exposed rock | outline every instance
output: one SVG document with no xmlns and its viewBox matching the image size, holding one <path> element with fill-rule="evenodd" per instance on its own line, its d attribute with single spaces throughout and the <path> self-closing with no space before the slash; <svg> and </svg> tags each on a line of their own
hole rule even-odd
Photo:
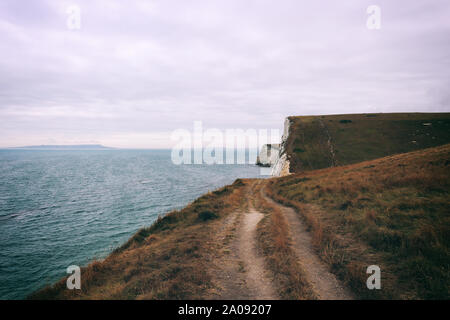
<svg viewBox="0 0 450 320">
<path fill-rule="evenodd" d="M 285 119 L 284 127 L 284 131 L 281 140 L 281 142 L 279 151 L 278 156 L 272 168 L 271 176 L 284 176 L 289 174 L 289 161 L 287 156 L 286 147 L 287 141 L 288 139 L 291 122 L 289 118 Z"/>
<path fill-rule="evenodd" d="M 263 145 L 257 158 L 256 164 L 263 167 L 269 167 L 273 166 L 278 158 L 279 151 L 280 147 L 280 144 L 266 144 L 264 145 Z"/>
<path fill-rule="evenodd" d="M 286 149 L 286 145 L 289 133 L 289 128 L 291 123 L 289 119 L 290 118 L 286 118 L 284 126 L 284 130 L 280 144 L 267 144 L 263 145 L 257 158 L 257 165 L 265 167 L 272 167 L 271 174 L 273 176 L 283 176 L 289 174 L 289 161 L 287 158 Z"/>
</svg>

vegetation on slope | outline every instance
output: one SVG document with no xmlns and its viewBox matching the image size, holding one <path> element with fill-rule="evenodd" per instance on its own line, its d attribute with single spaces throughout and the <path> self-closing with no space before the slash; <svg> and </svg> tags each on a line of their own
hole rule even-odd
<svg viewBox="0 0 450 320">
<path fill-rule="evenodd" d="M 438 147 L 392 156 L 348 166 L 305 172 L 270 180 L 269 185 L 270 195 L 279 202 L 294 207 L 310 227 L 313 234 L 315 246 L 322 260 L 329 264 L 332 270 L 362 298 L 398 298 L 449 299 L 450 267 L 450 196 L 450 145 Z M 370 265 L 380 265 L 382 276 L 382 290 L 368 290 L 365 285 L 366 269 Z"/>
<path fill-rule="evenodd" d="M 207 255 L 214 249 L 209 242 L 215 229 L 215 225 L 219 225 L 224 217 L 241 205 L 243 185 L 242 180 L 237 180 L 234 184 L 209 193 L 196 200 L 181 211 L 174 211 L 159 219 L 151 227 L 141 229 L 129 241 L 109 255 L 105 260 L 94 262 L 81 270 L 81 290 L 67 290 L 65 279 L 32 295 L 30 299 L 200 299 L 212 285 L 210 275 L 205 271 L 209 268 Z"/>
<path fill-rule="evenodd" d="M 268 185 L 267 192 L 276 201 L 294 208 L 310 227 L 315 249 L 322 260 L 329 265 L 331 270 L 361 298 L 448 299 L 450 278 L 450 246 L 449 183 L 450 145 L 443 145 L 450 142 L 450 114 L 368 114 L 309 117 L 291 117 L 292 123 L 287 148 L 291 171 L 298 173 L 286 177 L 270 179 L 256 186 Z M 247 181 L 237 180 L 234 184 L 202 196 L 182 210 L 169 213 L 148 228 L 141 229 L 126 243 L 102 261 L 97 261 L 82 269 L 82 290 L 67 290 L 65 279 L 32 295 L 32 299 L 201 299 L 214 290 L 210 259 L 221 256 L 214 235 L 223 225 L 226 217 L 232 217 L 230 213 L 245 209 Z M 289 226 L 282 212 L 262 197 L 257 197 L 255 207 L 266 214 L 258 226 L 258 244 L 282 298 L 287 299 L 316 299 L 296 259 L 289 236 Z M 382 290 L 368 290 L 365 285 L 367 277 L 366 268 L 370 265 L 380 265 L 382 274 Z M 435 147 L 418 151 L 426 147 Z"/>
<path fill-rule="evenodd" d="M 287 144 L 287 151 L 290 162 L 290 172 L 298 172 L 319 169 L 335 166 L 352 164 L 396 154 L 408 152 L 450 143 L 450 113 L 404 113 L 396 114 L 361 114 L 290 117 L 291 123 L 290 132 Z"/>
</svg>

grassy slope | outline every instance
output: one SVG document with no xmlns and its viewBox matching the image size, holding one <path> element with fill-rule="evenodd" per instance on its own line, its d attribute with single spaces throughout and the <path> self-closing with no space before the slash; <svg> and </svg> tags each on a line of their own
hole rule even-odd
<svg viewBox="0 0 450 320">
<path fill-rule="evenodd" d="M 221 249 L 214 243 L 215 233 L 222 228 L 228 215 L 233 211 L 239 211 L 246 207 L 247 188 L 252 185 L 253 179 L 238 179 L 233 185 L 225 187 L 201 197 L 182 210 L 173 212 L 155 222 L 150 228 L 141 229 L 126 243 L 116 250 L 103 261 L 94 262 L 82 269 L 81 277 L 82 283 L 82 290 L 67 290 L 64 278 L 54 285 L 46 287 L 30 296 L 31 299 L 201 299 L 212 296 L 208 293 L 215 290 L 211 277 L 216 271 L 210 269 L 212 265 L 210 261 L 211 257 L 220 257 L 226 250 Z M 258 246 L 264 257 L 281 299 L 316 299 L 309 284 L 304 280 L 303 272 L 297 263 L 288 235 L 288 225 L 282 214 L 261 198 L 257 197 L 257 208 L 266 214 L 258 226 Z M 227 244 L 235 234 L 229 234 L 223 243 Z M 260 193 L 260 187 L 256 187 L 255 193 Z"/>
<path fill-rule="evenodd" d="M 271 196 L 280 202 L 295 208 L 310 226 L 313 233 L 315 245 L 322 259 L 362 298 L 426 298 L 449 299 L 450 267 L 450 196 L 450 145 L 443 146 L 392 156 L 348 166 L 325 169 L 295 174 L 270 181 Z M 366 267 L 373 264 L 380 265 L 382 273 L 382 290 L 369 291 L 365 286 Z"/>
<path fill-rule="evenodd" d="M 404 113 L 402 114 L 365 114 L 289 117 L 293 121 L 287 145 L 288 156 L 290 160 L 290 172 L 296 172 L 325 168 L 335 165 L 345 165 L 378 158 L 394 154 L 403 153 L 450 143 L 450 113 Z M 334 152 L 334 158 L 330 151 L 329 138 Z M 431 125 L 422 125 L 425 123 L 431 123 Z"/>
<path fill-rule="evenodd" d="M 276 200 L 296 208 L 312 229 L 316 247 L 322 258 L 361 298 L 448 298 L 449 268 L 449 184 L 449 145 L 432 149 L 394 156 L 348 166 L 307 172 L 270 180 L 269 191 Z M 228 214 L 242 205 L 245 183 L 240 181 L 199 198 L 183 210 L 170 213 L 150 227 L 142 229 L 125 244 L 101 262 L 95 262 L 82 270 L 82 291 L 65 290 L 65 279 L 32 295 L 33 299 L 159 299 L 202 298 L 212 285 L 207 271 L 212 234 Z M 438 145 L 450 142 L 450 114 L 378 114 L 311 117 L 294 117 L 288 142 L 288 153 L 293 171 L 325 168 L 331 165 L 343 165 Z M 297 269 L 286 236 L 287 223 L 281 214 L 264 202 L 259 209 L 267 213 L 259 228 L 259 244 L 266 257 L 266 261 L 281 289 L 282 298 L 314 298 L 302 278 L 302 271 Z M 383 291 L 369 291 L 365 286 L 365 268 L 370 264 L 381 265 Z M 334 152 L 333 158 L 328 141 L 328 135 Z M 433 123 L 429 127 L 422 123 Z"/>
<path fill-rule="evenodd" d="M 240 206 L 242 199 L 242 192 L 244 184 L 240 179 L 233 184 L 202 196 L 182 210 L 172 212 L 155 222 L 151 227 L 142 229 L 135 234 L 130 240 L 111 254 L 103 261 L 94 262 L 81 270 L 82 284 L 81 290 L 67 290 L 65 279 L 30 296 L 31 299 L 200 299 L 211 286 L 211 279 L 208 272 L 208 255 L 214 250 L 209 243 L 215 226 L 220 224 L 225 216 Z"/>
</svg>

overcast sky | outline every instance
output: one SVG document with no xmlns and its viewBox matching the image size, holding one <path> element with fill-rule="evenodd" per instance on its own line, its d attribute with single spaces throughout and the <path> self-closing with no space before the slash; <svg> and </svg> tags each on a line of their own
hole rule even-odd
<svg viewBox="0 0 450 320">
<path fill-rule="evenodd" d="M 192 129 L 193 121 L 203 121 L 204 128 L 281 129 L 284 117 L 292 115 L 409 111 L 437 112 L 450 110 L 450 1 L 446 0 L 361 0 L 331 1 L 270 0 L 154 0 L 150 1 L 88 0 L 61 1 L 31 0 L 0 0 L 0 147 L 42 144 L 68 144 L 99 143 L 110 146 L 150 148 L 171 147 L 170 133 L 177 128 Z M 368 5 L 377 4 L 381 10 L 381 30 L 371 30 L 366 27 Z M 69 29 L 67 8 L 76 4 L 81 10 L 81 29 Z"/>
</svg>

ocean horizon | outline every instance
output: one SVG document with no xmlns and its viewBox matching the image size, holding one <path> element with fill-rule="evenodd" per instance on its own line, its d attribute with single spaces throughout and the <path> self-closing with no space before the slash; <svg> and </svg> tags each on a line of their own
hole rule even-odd
<svg viewBox="0 0 450 320">
<path fill-rule="evenodd" d="M 237 178 L 259 178 L 259 167 L 253 164 L 233 165 L 174 165 L 171 160 L 171 150 L 157 149 L 56 150 L 0 149 L 0 299 L 22 299 L 31 293 L 64 277 L 68 266 L 75 265 L 84 266 L 96 259 L 103 259 L 114 249 L 126 242 L 138 229 L 150 225 L 161 215 L 184 206 L 203 194 L 233 182 Z"/>
</svg>

